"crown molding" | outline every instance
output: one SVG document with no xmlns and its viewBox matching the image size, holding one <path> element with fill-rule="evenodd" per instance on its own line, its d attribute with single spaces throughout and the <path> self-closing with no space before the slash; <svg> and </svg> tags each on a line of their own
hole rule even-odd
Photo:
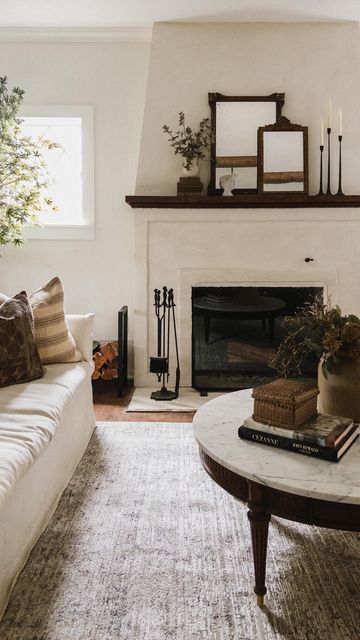
<svg viewBox="0 0 360 640">
<path fill-rule="evenodd" d="M 105 42 L 140 41 L 150 41 L 152 36 L 152 28 L 134 28 L 130 27 L 108 28 L 36 28 L 25 27 L 21 28 L 0 28 L 0 42 L 52 42 L 87 43 Z"/>
</svg>

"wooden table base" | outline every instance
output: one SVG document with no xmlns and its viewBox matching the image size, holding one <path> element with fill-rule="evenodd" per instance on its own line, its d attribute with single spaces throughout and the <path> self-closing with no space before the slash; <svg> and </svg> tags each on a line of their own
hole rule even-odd
<svg viewBox="0 0 360 640">
<path fill-rule="evenodd" d="M 257 597 L 257 604 L 261 606 L 264 600 L 264 596 L 267 590 L 265 583 L 268 534 L 269 524 L 271 517 L 266 511 L 264 486 L 249 481 L 249 490 L 248 507 L 249 505 L 248 517 L 250 524 L 253 554 L 254 569 L 255 575 L 255 586 L 254 590 Z"/>
<path fill-rule="evenodd" d="M 249 505 L 248 518 L 250 522 L 255 579 L 254 591 L 257 597 L 257 604 L 262 607 L 267 589 L 265 584 L 267 547 L 269 523 L 272 515 L 305 524 L 310 524 L 318 526 L 349 531 L 360 531 L 360 505 L 346 503 L 325 501 L 281 491 L 249 480 L 231 471 L 214 460 L 200 448 L 200 457 L 205 470 L 213 480 L 234 497 Z"/>
</svg>

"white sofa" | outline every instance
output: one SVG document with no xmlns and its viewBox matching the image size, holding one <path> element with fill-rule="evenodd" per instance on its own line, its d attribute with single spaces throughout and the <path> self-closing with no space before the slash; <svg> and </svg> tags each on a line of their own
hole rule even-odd
<svg viewBox="0 0 360 640">
<path fill-rule="evenodd" d="M 92 368 L 92 334 L 93 314 L 82 316 L 67 316 L 68 325 L 84 361 L 75 363 L 46 365 L 44 378 L 27 383 L 0 388 L 0 619 L 4 612 L 12 589 L 19 573 L 25 564 L 32 548 L 50 521 L 63 491 L 69 482 L 87 446 L 95 426 L 95 421 L 92 400 L 91 376 Z"/>
</svg>

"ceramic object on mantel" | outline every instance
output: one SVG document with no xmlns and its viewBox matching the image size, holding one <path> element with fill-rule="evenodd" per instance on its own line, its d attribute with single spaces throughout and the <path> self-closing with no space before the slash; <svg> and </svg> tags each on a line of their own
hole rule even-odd
<svg viewBox="0 0 360 640">
<path fill-rule="evenodd" d="M 198 158 L 196 158 L 192 160 L 192 161 L 189 168 L 185 168 L 185 160 L 183 161 L 182 170 L 184 176 L 187 177 L 195 177 L 199 175 L 199 171 L 200 167 L 199 166 L 199 162 Z"/>
<path fill-rule="evenodd" d="M 223 196 L 231 196 L 233 195 L 232 191 L 235 187 L 236 181 L 236 174 L 232 173 L 228 174 L 221 177 L 219 182 L 220 184 L 220 188 L 223 189 Z"/>
<path fill-rule="evenodd" d="M 336 415 L 351 418 L 356 422 L 360 422 L 360 370 L 354 359 L 346 356 L 341 356 L 335 373 L 328 373 L 327 379 L 323 374 L 322 369 L 322 358 L 320 361 L 318 371 L 318 384 L 320 392 L 319 397 L 319 411 L 322 413 Z"/>
</svg>

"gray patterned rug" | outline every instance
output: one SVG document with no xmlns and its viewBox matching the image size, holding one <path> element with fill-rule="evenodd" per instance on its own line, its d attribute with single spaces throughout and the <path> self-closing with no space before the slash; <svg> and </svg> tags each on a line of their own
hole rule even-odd
<svg viewBox="0 0 360 640">
<path fill-rule="evenodd" d="M 360 566 L 359 535 L 302 526 L 274 518 L 270 524 L 266 608 L 258 609 L 253 592 L 252 560 L 246 508 L 235 501 L 207 477 L 200 464 L 190 424 L 124 423 L 102 423 L 98 427 L 76 474 L 62 498 L 51 525 L 40 539 L 18 581 L 0 628 L 0 640 L 331 640 L 360 640 L 360 620 L 358 600 L 360 584 Z"/>
</svg>

